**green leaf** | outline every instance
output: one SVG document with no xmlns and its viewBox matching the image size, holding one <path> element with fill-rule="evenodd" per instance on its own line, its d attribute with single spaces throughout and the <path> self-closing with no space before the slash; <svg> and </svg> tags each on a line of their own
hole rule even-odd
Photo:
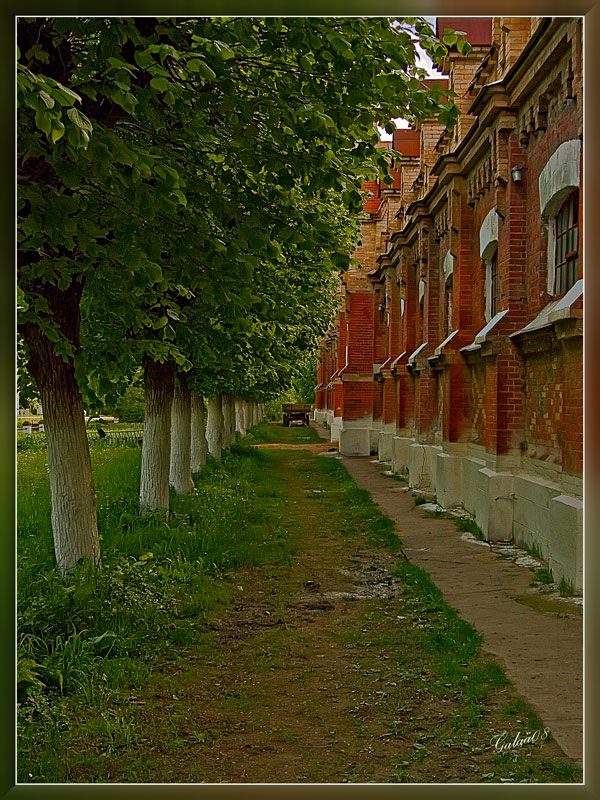
<svg viewBox="0 0 600 800">
<path fill-rule="evenodd" d="M 346 269 L 350 261 L 350 256 L 345 253 L 335 252 L 330 255 L 331 260 L 335 267 L 342 269 Z"/>
<path fill-rule="evenodd" d="M 187 199 L 184 193 L 180 190 L 175 190 L 171 193 L 178 199 L 180 205 L 187 206 Z"/>
<path fill-rule="evenodd" d="M 59 120 L 52 120 L 51 141 L 54 143 L 61 139 L 65 131 L 65 127 L 63 123 Z"/>
<path fill-rule="evenodd" d="M 169 81 L 162 77 L 155 77 L 149 82 L 152 88 L 159 92 L 164 92 L 168 91 L 171 87 Z"/>
<path fill-rule="evenodd" d="M 458 40 L 458 36 L 454 33 L 450 32 L 447 32 L 443 35 L 442 40 L 444 44 L 450 47 L 455 44 Z"/>
<path fill-rule="evenodd" d="M 62 106 L 71 106 L 75 102 L 81 102 L 81 97 L 77 93 L 57 82 L 53 90 L 53 95 L 58 95 L 58 99 Z"/>
<path fill-rule="evenodd" d="M 76 108 L 69 108 L 67 111 L 67 115 L 76 126 L 81 129 L 89 133 L 93 132 L 93 127 L 91 122 L 87 116 L 81 112 Z"/>
<path fill-rule="evenodd" d="M 168 321 L 169 321 L 167 316 L 161 316 L 160 318 L 153 323 L 152 327 L 156 330 L 163 328 L 167 325 Z"/>
<path fill-rule="evenodd" d="M 52 127 L 52 120 L 48 113 L 40 110 L 36 112 L 35 119 L 35 124 L 44 134 L 49 135 L 51 131 Z"/>
<path fill-rule="evenodd" d="M 198 73 L 203 78 L 207 80 L 213 80 L 216 78 L 216 74 L 206 62 L 197 58 L 187 61 L 187 67 L 191 72 Z"/>
<path fill-rule="evenodd" d="M 217 40 L 212 42 L 212 46 L 217 55 L 223 60 L 227 60 L 235 57 L 234 51 L 225 43 Z"/>
<path fill-rule="evenodd" d="M 156 263 L 151 261 L 146 261 L 144 265 L 147 273 L 153 282 L 158 282 L 162 280 L 163 276 L 162 270 L 160 266 Z"/>
<path fill-rule="evenodd" d="M 152 53 L 147 50 L 135 50 L 134 58 L 139 67 L 145 69 L 151 66 L 156 63 L 152 57 Z"/>
<path fill-rule="evenodd" d="M 54 107 L 55 103 L 54 99 L 44 90 L 39 91 L 39 96 L 47 108 L 50 109 Z"/>
</svg>

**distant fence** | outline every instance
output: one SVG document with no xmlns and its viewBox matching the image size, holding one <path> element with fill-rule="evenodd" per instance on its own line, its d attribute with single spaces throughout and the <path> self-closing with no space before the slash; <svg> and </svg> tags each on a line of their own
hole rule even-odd
<svg viewBox="0 0 600 800">
<path fill-rule="evenodd" d="M 134 444 L 141 445 L 143 438 L 143 429 L 129 430 L 104 431 L 102 428 L 96 432 L 101 444 L 103 444 L 107 446 L 119 444 Z M 92 441 L 94 438 L 94 433 L 92 432 Z"/>
<path fill-rule="evenodd" d="M 96 446 L 103 447 L 124 445 L 131 446 L 138 446 L 142 444 L 143 436 L 143 428 L 138 429 L 106 431 L 102 429 L 98 430 L 92 429 L 87 431 L 88 439 L 90 446 Z M 33 431 L 29 433 L 20 431 L 17 440 L 17 451 L 31 450 L 40 449 L 46 447 L 46 434 L 42 431 Z"/>
</svg>

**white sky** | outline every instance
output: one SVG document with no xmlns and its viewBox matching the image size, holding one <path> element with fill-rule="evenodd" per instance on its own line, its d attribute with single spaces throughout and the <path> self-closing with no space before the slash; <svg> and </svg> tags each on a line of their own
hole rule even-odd
<svg viewBox="0 0 600 800">
<path fill-rule="evenodd" d="M 434 68 L 430 57 L 416 44 L 416 48 L 419 55 L 418 64 L 425 69 L 430 77 L 443 77 L 443 73 L 439 72 Z M 387 133 L 384 129 L 378 127 L 381 141 L 392 141 L 392 135 Z M 409 123 L 405 120 L 401 118 L 394 119 L 397 128 L 405 128 L 409 127 Z M 435 31 L 435 25 L 436 17 L 432 16 L 427 16 L 424 18 L 428 21 Z"/>
</svg>

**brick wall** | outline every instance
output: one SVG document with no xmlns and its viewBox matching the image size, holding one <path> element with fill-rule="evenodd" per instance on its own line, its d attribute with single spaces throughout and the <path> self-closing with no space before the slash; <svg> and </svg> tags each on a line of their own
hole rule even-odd
<svg viewBox="0 0 600 800">
<path fill-rule="evenodd" d="M 338 406 L 345 420 L 356 420 L 372 414 L 386 423 L 395 421 L 399 431 L 425 441 L 472 442 L 497 455 L 528 453 L 531 457 L 558 464 L 569 474 L 582 474 L 582 355 L 576 308 L 570 321 L 544 326 L 545 347 L 536 352 L 536 333 L 513 336 L 536 317 L 552 298 L 548 293 L 547 222 L 540 216 L 538 178 L 557 146 L 582 134 L 582 41 L 580 20 L 563 18 L 498 17 L 478 27 L 477 17 L 467 21 L 475 46 L 467 57 L 453 49 L 443 63 L 463 114 L 455 131 L 449 138 L 436 121 L 427 119 L 416 128 L 396 132 L 393 145 L 403 156 L 395 162 L 394 187 L 390 191 L 373 181 L 362 227 L 362 243 L 355 253 L 363 270 L 350 270 L 344 275 L 345 311 L 340 314 L 337 348 L 330 358 L 336 369 L 346 364 L 345 348 L 348 343 L 348 364 L 343 373 Z M 479 230 L 489 211 L 498 209 L 498 309 L 507 312 L 480 348 L 464 350 L 486 323 L 485 270 L 479 251 Z M 443 267 L 446 254 L 452 253 L 452 325 L 448 320 L 448 292 Z M 382 381 L 373 379 L 373 365 L 395 358 L 404 352 L 392 375 L 385 367 Z M 423 342 L 429 342 L 418 365 L 407 367 L 407 357 Z M 458 331 L 439 357 L 432 354 L 451 329 Z M 523 169 L 521 182 L 510 179 L 514 165 Z M 426 288 L 422 304 L 418 298 L 420 280 Z M 527 58 L 519 58 L 530 41 Z"/>
<path fill-rule="evenodd" d="M 537 353 L 531 353 L 526 357 L 525 366 L 526 395 L 525 410 L 527 455 L 561 463 L 562 459 L 562 422 L 563 410 L 561 354 L 558 346 L 551 349 L 544 349 Z"/>
</svg>

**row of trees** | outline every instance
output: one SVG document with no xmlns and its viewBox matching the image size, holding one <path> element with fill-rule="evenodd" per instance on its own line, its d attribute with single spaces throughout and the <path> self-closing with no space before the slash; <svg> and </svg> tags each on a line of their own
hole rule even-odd
<svg viewBox="0 0 600 800">
<path fill-rule="evenodd" d="M 19 332 L 23 349 L 22 393 L 32 378 L 44 409 L 52 502 L 52 522 L 58 568 L 66 574 L 83 558 L 97 563 L 100 556 L 96 516 L 96 498 L 83 415 L 84 404 L 99 407 L 115 401 L 141 367 L 144 375 L 145 407 L 140 504 L 147 512 L 168 512 L 169 473 L 178 492 L 190 486 L 203 397 L 208 397 L 208 413 L 232 415 L 230 398 L 237 398 L 239 427 L 246 427 L 243 408 L 254 408 L 289 385 L 304 353 L 314 347 L 331 317 L 336 272 L 345 268 L 356 245 L 362 181 L 377 175 L 389 182 L 387 158 L 376 146 L 375 121 L 391 131 L 398 115 L 412 120 L 435 115 L 452 125 L 457 109 L 441 92 L 422 83 L 425 73 L 416 65 L 415 40 L 434 57 L 446 51 L 423 19 L 347 18 L 169 18 L 23 18 L 18 21 L 18 211 Z"/>
</svg>

